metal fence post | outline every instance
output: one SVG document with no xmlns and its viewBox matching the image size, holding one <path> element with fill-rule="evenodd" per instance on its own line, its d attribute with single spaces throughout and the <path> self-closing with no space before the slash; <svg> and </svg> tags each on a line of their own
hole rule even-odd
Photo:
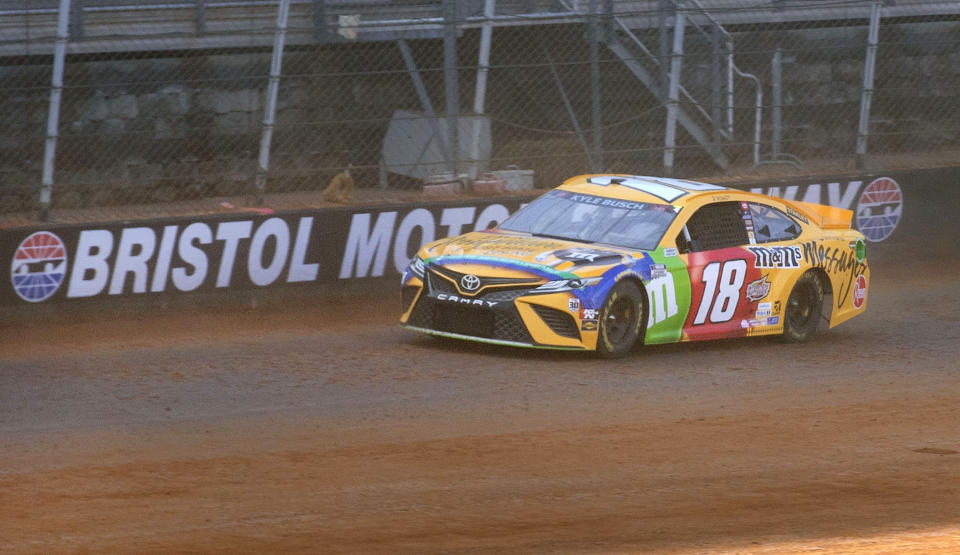
<svg viewBox="0 0 960 555">
<path fill-rule="evenodd" d="M 711 115 L 713 127 L 713 143 L 721 144 L 724 128 L 723 115 L 724 109 L 722 95 L 723 89 L 725 85 L 721 68 L 722 46 L 721 27 L 716 23 L 712 23 L 710 36 L 711 44 L 711 106 L 712 108 Z"/>
<path fill-rule="evenodd" d="M 441 131 L 437 117 L 410 48 L 405 39 L 399 39 L 397 43 L 409 74 L 424 111 L 427 117 L 433 135 L 439 143 L 444 156 L 448 168 L 453 166 L 453 159 L 448 142 Z"/>
<path fill-rule="evenodd" d="M 444 12 L 444 34 L 443 41 L 444 75 L 446 102 L 446 114 L 448 138 L 448 142 L 451 153 L 452 165 L 449 169 L 456 180 L 458 174 L 459 144 L 458 116 L 459 110 L 458 69 L 456 49 L 457 17 L 457 0 L 444 0 L 443 4 Z"/>
<path fill-rule="evenodd" d="M 479 156 L 481 121 L 480 117 L 484 112 L 484 110 L 492 35 L 492 21 L 495 11 L 495 0 L 485 0 L 484 15 L 484 21 L 482 26 L 476 80 L 474 104 L 474 112 L 476 116 L 472 128 L 470 178 L 476 179 L 481 163 Z"/>
<path fill-rule="evenodd" d="M 678 2 L 675 20 L 668 93 L 664 156 L 663 161 L 664 169 L 667 175 L 674 175 L 674 160 L 676 145 L 676 128 L 679 103 L 679 84 L 682 67 L 683 48 L 685 24 L 685 18 L 681 2 Z"/>
<path fill-rule="evenodd" d="M 782 49 L 777 47 L 772 58 L 771 65 L 772 110 L 771 115 L 771 132 L 772 158 L 774 161 L 778 160 L 781 151 L 782 133 Z"/>
<path fill-rule="evenodd" d="M 873 92 L 874 75 L 879 31 L 880 9 L 880 0 L 873 0 L 871 7 L 870 23 L 867 50 L 864 71 L 864 76 L 859 121 L 856 151 L 856 168 L 863 169 L 869 134 L 869 122 L 870 110 Z"/>
<path fill-rule="evenodd" d="M 40 195 L 40 220 L 48 221 L 50 209 L 58 134 L 60 106 L 62 97 L 66 47 L 69 35 L 70 0 L 60 0 L 58 19 L 57 37 L 54 55 L 54 63 L 51 84 L 50 101 L 48 117 L 41 190 Z"/>
<path fill-rule="evenodd" d="M 206 34 L 206 0 L 196 0 L 194 11 L 196 32 L 197 36 Z"/>
<path fill-rule="evenodd" d="M 658 94 L 661 99 L 666 98 L 668 91 L 668 87 L 669 75 L 668 71 L 669 53 L 669 40 L 668 19 L 671 8 L 670 4 L 671 0 L 659 0 L 658 7 L 658 60 L 660 72 L 660 90 Z"/>
<path fill-rule="evenodd" d="M 594 156 L 591 157 L 592 164 L 591 171 L 598 173 L 604 171 L 603 136 L 600 90 L 599 45 L 601 28 L 597 8 L 597 0 L 591 0 L 590 9 L 591 16 L 589 33 L 590 39 L 591 94 L 592 104 L 593 146 Z M 603 15 L 605 19 L 611 15 L 608 11 Z"/>
<path fill-rule="evenodd" d="M 275 32 L 270 74 L 263 123 L 263 131 L 260 148 L 256 180 L 257 202 L 262 205 L 264 201 L 264 195 L 269 164 L 270 150 L 275 121 L 276 104 L 282 67 L 283 52 L 289 12 L 290 0 L 280 0 L 277 16 L 277 28 Z"/>
</svg>

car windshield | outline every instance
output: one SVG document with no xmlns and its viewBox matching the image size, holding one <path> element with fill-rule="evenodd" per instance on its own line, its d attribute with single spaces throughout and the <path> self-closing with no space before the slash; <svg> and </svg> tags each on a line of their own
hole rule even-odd
<svg viewBox="0 0 960 555">
<path fill-rule="evenodd" d="M 671 205 L 653 204 L 580 194 L 560 190 L 556 190 L 543 195 L 517 212 L 498 227 L 503 230 L 529 233 L 533 235 L 591 243 L 601 243 L 638 250 L 651 250 L 655 248 L 677 214 Z"/>
</svg>

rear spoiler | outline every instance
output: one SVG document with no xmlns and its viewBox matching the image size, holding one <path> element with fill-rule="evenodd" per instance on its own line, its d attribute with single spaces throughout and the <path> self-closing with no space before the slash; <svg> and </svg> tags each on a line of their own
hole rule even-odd
<svg viewBox="0 0 960 555">
<path fill-rule="evenodd" d="M 792 200 L 789 201 L 781 200 L 788 208 L 788 213 L 792 212 L 789 208 L 794 208 L 803 215 L 808 217 L 810 221 L 822 228 L 827 229 L 847 229 L 851 228 L 853 212 L 845 209 L 824 205 Z M 791 215 L 796 217 L 796 213 Z"/>
</svg>

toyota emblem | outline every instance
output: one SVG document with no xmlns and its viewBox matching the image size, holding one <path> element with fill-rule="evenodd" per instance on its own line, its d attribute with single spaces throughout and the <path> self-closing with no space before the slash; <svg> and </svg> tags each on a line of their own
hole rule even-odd
<svg viewBox="0 0 960 555">
<path fill-rule="evenodd" d="M 472 292 L 477 290 L 480 286 L 480 280 L 476 275 L 468 274 L 461 277 L 460 282 L 461 288 L 465 291 Z"/>
</svg>

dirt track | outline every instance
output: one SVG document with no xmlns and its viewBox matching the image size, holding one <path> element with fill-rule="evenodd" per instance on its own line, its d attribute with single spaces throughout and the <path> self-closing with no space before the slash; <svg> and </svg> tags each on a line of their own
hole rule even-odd
<svg viewBox="0 0 960 555">
<path fill-rule="evenodd" d="M 0 551 L 287 550 L 318 552 L 805 552 L 960 552 L 960 293 L 955 285 L 960 263 L 918 265 L 876 262 L 867 313 L 804 346 L 786 345 L 761 339 L 656 347 L 613 364 L 585 356 L 441 343 L 396 328 L 395 300 L 282 302 L 260 310 L 168 311 L 146 321 L 120 316 L 103 321 L 77 319 L 4 327 L 0 344 Z"/>
</svg>

